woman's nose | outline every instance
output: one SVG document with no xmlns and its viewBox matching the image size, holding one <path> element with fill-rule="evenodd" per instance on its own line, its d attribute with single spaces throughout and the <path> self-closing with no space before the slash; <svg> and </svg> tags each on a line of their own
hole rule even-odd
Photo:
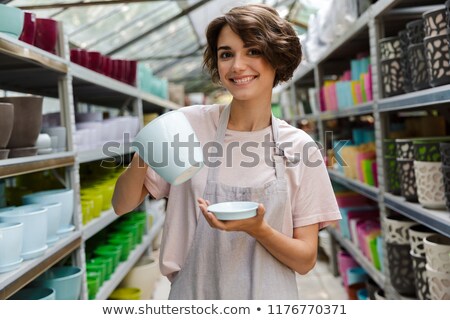
<svg viewBox="0 0 450 320">
<path fill-rule="evenodd" d="M 245 63 L 245 59 L 237 55 L 236 55 L 233 61 L 233 63 L 232 67 L 233 71 L 239 71 L 244 70 L 246 65 Z"/>
</svg>

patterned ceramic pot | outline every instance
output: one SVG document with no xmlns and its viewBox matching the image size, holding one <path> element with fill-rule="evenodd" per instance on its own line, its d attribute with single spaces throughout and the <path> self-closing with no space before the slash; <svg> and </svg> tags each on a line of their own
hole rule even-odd
<svg viewBox="0 0 450 320">
<path fill-rule="evenodd" d="M 415 254 L 412 250 L 410 253 L 412 261 L 415 280 L 416 294 L 419 299 L 424 300 L 430 300 L 430 295 L 428 281 L 428 277 L 426 269 L 426 258 Z"/>
<path fill-rule="evenodd" d="M 416 180 L 418 197 L 419 202 L 423 207 L 433 209 L 446 209 L 445 196 L 445 192 L 443 180 L 443 175 L 441 171 L 441 162 L 430 162 L 414 161 L 414 168 Z"/>
<path fill-rule="evenodd" d="M 418 201 L 416 181 L 415 177 L 414 166 L 414 160 L 404 159 L 397 159 L 397 166 L 400 182 L 401 193 L 404 198 L 408 201 L 412 202 L 416 202 Z"/>
<path fill-rule="evenodd" d="M 409 233 L 408 231 L 410 227 L 418 223 L 409 219 L 403 216 L 396 216 L 394 217 L 384 217 L 384 223 L 386 227 L 385 242 L 389 243 L 401 245 L 410 245 L 409 237 Z"/>
<path fill-rule="evenodd" d="M 425 251 L 424 240 L 427 236 L 431 236 L 437 233 L 425 226 L 420 224 L 419 224 L 411 226 L 408 230 L 410 243 L 411 247 L 411 252 L 415 255 L 422 256 L 420 257 L 425 257 Z"/>
<path fill-rule="evenodd" d="M 410 244 L 397 244 L 386 242 L 387 257 L 389 262 L 389 271 L 391 283 L 394 289 L 399 293 L 403 295 L 415 296 L 416 292 L 415 283 L 415 278 L 413 270 L 413 266 L 411 257 L 409 253 L 410 251 Z"/>
<path fill-rule="evenodd" d="M 426 57 L 427 61 L 430 85 L 433 87 L 450 83 L 450 67 L 449 42 L 446 34 L 436 36 L 424 38 L 425 50 Z"/>
<path fill-rule="evenodd" d="M 424 238 L 425 254 L 428 266 L 434 270 L 439 272 L 450 273 L 450 238 L 444 236 L 439 234 L 434 234 L 436 235 L 431 235 Z"/>
<path fill-rule="evenodd" d="M 445 273 L 437 271 L 433 269 L 426 263 L 426 269 L 430 294 L 431 300 L 450 300 L 450 273 Z"/>
</svg>

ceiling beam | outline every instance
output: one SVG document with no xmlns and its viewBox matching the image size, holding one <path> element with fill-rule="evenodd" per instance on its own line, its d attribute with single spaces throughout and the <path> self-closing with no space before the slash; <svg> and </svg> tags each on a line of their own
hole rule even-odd
<svg viewBox="0 0 450 320">
<path fill-rule="evenodd" d="M 122 50 L 128 46 L 137 42 L 141 39 L 156 31 L 169 24 L 177 20 L 202 6 L 210 1 L 211 0 L 201 0 L 195 4 L 185 9 L 178 14 L 154 27 L 140 35 L 128 41 L 123 43 L 119 46 L 113 49 L 106 53 L 106 55 L 112 55 Z"/>
<path fill-rule="evenodd" d="M 103 1 L 97 0 L 99 1 L 95 1 L 87 2 L 83 1 L 72 3 L 60 3 L 46 4 L 36 5 L 20 6 L 17 7 L 24 10 L 37 10 L 46 9 L 63 8 L 82 7 L 86 6 L 109 5 L 126 4 L 131 3 L 135 3 L 153 1 L 161 1 L 159 0 L 129 0 L 125 1 L 121 0 L 107 0 Z M 168 0 L 171 1 L 179 1 L 177 0 Z M 9 2 L 11 1 L 6 1 Z"/>
</svg>

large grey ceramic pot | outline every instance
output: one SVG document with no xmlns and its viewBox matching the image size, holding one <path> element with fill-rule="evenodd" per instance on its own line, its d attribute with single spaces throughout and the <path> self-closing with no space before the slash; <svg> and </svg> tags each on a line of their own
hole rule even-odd
<svg viewBox="0 0 450 320">
<path fill-rule="evenodd" d="M 14 105 L 14 122 L 10 139 L 7 145 L 7 149 L 15 148 L 32 147 L 34 146 L 41 129 L 42 117 L 43 97 L 37 96 L 22 96 L 20 97 L 14 97 L 0 98 L 0 102 L 10 103 Z"/>
<path fill-rule="evenodd" d="M 12 104 L 8 103 L 0 103 L 0 149 L 4 149 L 8 143 L 10 138 L 13 126 L 14 114 L 14 108 Z"/>
<path fill-rule="evenodd" d="M 410 255 L 410 244 L 402 244 L 386 243 L 387 255 L 389 263 L 389 267 L 390 279 L 393 287 L 398 293 L 412 297 L 416 295 L 415 279 L 415 275 L 413 271 L 413 266 L 412 259 Z"/>
</svg>

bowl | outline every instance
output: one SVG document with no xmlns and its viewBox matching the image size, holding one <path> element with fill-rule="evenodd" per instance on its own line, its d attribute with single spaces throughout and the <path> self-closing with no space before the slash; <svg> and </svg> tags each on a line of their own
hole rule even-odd
<svg viewBox="0 0 450 320">
<path fill-rule="evenodd" d="M 7 222 L 22 222 L 24 226 L 23 239 L 23 244 L 21 256 L 26 260 L 32 259 L 37 257 L 43 255 L 48 247 L 46 243 L 47 239 L 47 209 L 39 206 L 31 205 L 23 205 L 25 206 L 11 207 L 0 209 L 0 221 Z"/>
<path fill-rule="evenodd" d="M 23 245 L 23 234 L 24 224 L 21 222 L 0 222 L 0 273 L 10 271 L 18 267 L 23 260 L 23 258 L 21 258 L 21 254 Z"/>
<path fill-rule="evenodd" d="M 54 189 L 52 190 L 42 191 L 25 195 L 21 198 L 24 204 L 37 204 L 35 203 L 44 204 L 49 204 L 59 202 L 62 204 L 60 226 L 59 224 L 58 232 L 68 229 L 71 225 L 72 218 L 74 209 L 74 193 L 72 189 Z"/>
<path fill-rule="evenodd" d="M 207 210 L 211 212 L 220 220 L 237 220 L 250 218 L 256 216 L 257 213 L 258 203 L 254 202 L 240 201 L 233 202 L 226 202 L 218 203 L 208 206 Z"/>
<path fill-rule="evenodd" d="M 55 300 L 55 290 L 51 288 L 49 288 L 39 287 L 33 288 L 29 287 L 31 288 L 24 288 L 19 291 L 9 298 L 9 300 Z"/>
<path fill-rule="evenodd" d="M 119 287 L 123 288 L 130 287 L 139 288 L 141 291 L 141 300 L 151 300 L 155 285 L 160 276 L 159 261 L 147 256 L 143 256 L 130 271 L 129 271 L 120 284 Z"/>
<path fill-rule="evenodd" d="M 82 277 L 83 272 L 81 268 L 74 266 L 61 266 L 59 267 L 53 267 L 48 270 L 32 282 L 32 286 L 41 287 L 46 287 L 54 289 L 56 296 L 56 300 L 75 300 L 79 299 L 81 291 Z"/>
<path fill-rule="evenodd" d="M 18 8 L 2 4 L 0 4 L 0 32 L 8 35 L 16 39 L 18 39 L 22 32 L 24 23 L 24 15 L 23 11 Z"/>
<path fill-rule="evenodd" d="M 203 155 L 201 146 L 192 127 L 183 112 L 176 110 L 164 114 L 152 121 L 139 131 L 132 143 L 132 147 L 145 162 L 157 173 L 170 184 L 178 185 L 192 178 L 203 166 Z"/>
</svg>

